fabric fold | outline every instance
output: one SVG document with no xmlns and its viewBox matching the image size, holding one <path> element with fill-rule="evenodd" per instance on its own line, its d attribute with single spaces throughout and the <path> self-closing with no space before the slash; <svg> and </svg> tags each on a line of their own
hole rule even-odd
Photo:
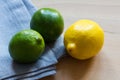
<svg viewBox="0 0 120 80">
<path fill-rule="evenodd" d="M 55 74 L 56 73 L 55 68 L 52 64 L 51 66 L 50 66 L 43 68 L 32 71 L 24 73 L 18 74 L 13 75 L 1 78 L 1 80 L 20 80 L 33 79 L 39 79 L 46 76 Z M 49 74 L 48 75 L 48 73 L 49 73 Z M 44 74 L 46 75 L 43 75 Z M 39 77 L 39 75 L 40 75 L 40 76 Z M 41 76 L 42 75 L 44 76 Z"/>
</svg>

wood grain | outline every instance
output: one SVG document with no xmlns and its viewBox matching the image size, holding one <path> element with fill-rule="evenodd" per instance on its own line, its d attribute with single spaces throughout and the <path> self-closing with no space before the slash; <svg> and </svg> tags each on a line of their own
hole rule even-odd
<svg viewBox="0 0 120 80">
<path fill-rule="evenodd" d="M 47 77 L 39 80 L 120 80 L 120 1 L 118 0 L 65 0 L 32 0 L 36 7 L 40 8 L 45 7 L 50 7 L 55 8 L 60 11 L 64 18 L 65 26 L 65 30 L 73 23 L 78 20 L 83 19 L 90 19 L 95 21 L 100 24 L 103 29 L 105 33 L 105 40 L 104 45 L 100 53 L 95 57 L 91 59 L 83 61 L 76 60 L 69 56 L 67 56 L 59 60 L 59 63 L 55 66 L 57 66 L 57 71 L 56 75 Z"/>
</svg>

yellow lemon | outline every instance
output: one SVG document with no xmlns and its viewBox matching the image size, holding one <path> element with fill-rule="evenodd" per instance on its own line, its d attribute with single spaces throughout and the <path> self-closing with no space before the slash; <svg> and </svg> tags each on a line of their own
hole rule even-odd
<svg viewBox="0 0 120 80">
<path fill-rule="evenodd" d="M 104 32 L 100 26 L 95 22 L 90 20 L 80 20 L 76 22 L 69 27 L 66 31 L 64 35 L 64 44 L 66 49 L 71 56 L 77 59 L 83 60 L 88 59 L 98 54 L 98 53 L 101 49 L 103 45 L 104 41 Z"/>
</svg>

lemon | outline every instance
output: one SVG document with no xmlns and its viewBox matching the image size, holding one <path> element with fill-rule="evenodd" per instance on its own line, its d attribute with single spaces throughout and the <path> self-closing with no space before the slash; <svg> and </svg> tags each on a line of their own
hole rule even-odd
<svg viewBox="0 0 120 80">
<path fill-rule="evenodd" d="M 38 60 L 42 53 L 44 49 L 45 45 L 43 37 L 37 32 L 33 30 L 23 30 L 19 32 L 14 35 L 10 41 L 9 45 L 9 49 L 10 55 L 13 59 L 14 60 L 17 62 L 22 63 L 30 63 Z"/>
<path fill-rule="evenodd" d="M 42 35 L 46 42 L 52 42 L 56 40 L 61 34 L 63 32 L 64 26 L 64 21 L 62 16 L 58 10 L 51 8 L 42 8 L 38 10 L 37 10 L 32 17 L 30 24 L 30 28 L 37 31 Z"/>
<path fill-rule="evenodd" d="M 65 32 L 64 37 L 64 44 L 66 49 L 71 56 L 77 59 L 82 60 L 88 59 L 92 57 L 93 57 L 98 54 L 98 53 L 101 49 L 103 45 L 104 41 L 104 32 L 100 26 L 95 22 L 91 20 L 82 19 L 84 20 L 80 20 L 71 25 Z"/>
</svg>

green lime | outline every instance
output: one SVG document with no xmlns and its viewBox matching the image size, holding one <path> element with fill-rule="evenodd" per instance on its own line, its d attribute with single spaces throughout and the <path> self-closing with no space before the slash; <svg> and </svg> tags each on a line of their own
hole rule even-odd
<svg viewBox="0 0 120 80">
<path fill-rule="evenodd" d="M 9 49 L 10 55 L 14 60 L 20 63 L 30 63 L 36 61 L 41 55 L 45 47 L 45 45 L 43 37 L 37 32 L 33 30 L 23 30 L 19 32 L 14 35 L 10 41 L 9 45 Z"/>
<path fill-rule="evenodd" d="M 45 40 L 45 41 L 50 42 L 55 40 L 60 36 L 63 31 L 64 27 L 64 22 L 62 17 L 60 13 L 56 10 L 52 8 L 42 8 L 38 10 L 34 13 L 34 14 L 31 20 L 30 25 L 31 29 L 33 29 L 37 31 L 42 35 Z"/>
</svg>

